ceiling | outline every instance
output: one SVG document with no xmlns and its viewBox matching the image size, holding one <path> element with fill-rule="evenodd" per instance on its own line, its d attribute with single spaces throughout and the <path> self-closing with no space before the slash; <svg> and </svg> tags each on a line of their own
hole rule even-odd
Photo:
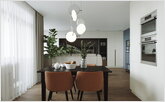
<svg viewBox="0 0 165 102">
<path fill-rule="evenodd" d="M 71 25 L 70 21 L 69 9 L 71 5 L 72 4 L 76 4 L 79 8 L 83 10 L 79 16 L 84 19 L 87 30 L 88 31 L 122 31 L 128 28 L 129 26 L 129 1 L 71 1 L 73 2 L 69 1 L 27 1 L 27 3 L 44 16 L 44 30 L 47 30 L 51 28 L 55 28 L 59 31 L 66 31 L 70 30 L 70 25 Z M 71 23 L 74 25 L 76 25 L 76 23 Z"/>
</svg>

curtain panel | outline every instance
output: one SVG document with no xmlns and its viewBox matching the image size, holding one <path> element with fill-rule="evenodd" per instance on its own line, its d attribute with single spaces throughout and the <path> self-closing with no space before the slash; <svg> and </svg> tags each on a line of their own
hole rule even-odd
<svg viewBox="0 0 165 102">
<path fill-rule="evenodd" d="M 40 13 L 39 14 L 36 10 L 36 38 L 37 52 L 37 70 L 41 70 L 42 67 L 43 69 L 43 63 L 44 65 L 43 60 L 44 56 L 43 55 L 43 37 L 44 33 L 43 35 L 44 31 L 44 29 L 43 31 L 44 27 L 43 24 L 44 26 L 43 22 L 44 24 L 43 17 Z M 39 73 L 38 74 L 37 78 L 39 82 L 41 81 L 41 77 Z"/>
<path fill-rule="evenodd" d="M 20 1 L 0 1 L 0 17 L 1 15 L 0 22 L 1 23 L 0 30 L 0 53 L 1 73 L 1 100 L 3 101 L 7 100 L 9 101 L 14 99 L 27 91 L 27 89 L 32 87 L 37 81 L 37 73 L 36 48 L 36 37 L 35 32 L 36 34 L 35 27 L 36 29 L 35 22 L 35 12 L 29 5 L 24 2 Z"/>
</svg>

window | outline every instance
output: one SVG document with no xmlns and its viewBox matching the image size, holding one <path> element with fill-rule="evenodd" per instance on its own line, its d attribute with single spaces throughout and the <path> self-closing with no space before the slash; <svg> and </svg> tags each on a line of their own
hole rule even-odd
<svg viewBox="0 0 165 102">
<path fill-rule="evenodd" d="M 33 86 L 37 81 L 37 76 L 36 69 L 37 71 L 36 64 L 36 46 L 35 25 L 35 11 L 24 2 L 20 1 L 0 1 L 0 11 L 1 19 L 0 34 L 1 32 L 0 39 L 0 50 L 1 70 L 1 94 L 2 92 L 1 99 L 4 100 L 12 100 L 23 93 L 29 88 Z"/>
</svg>

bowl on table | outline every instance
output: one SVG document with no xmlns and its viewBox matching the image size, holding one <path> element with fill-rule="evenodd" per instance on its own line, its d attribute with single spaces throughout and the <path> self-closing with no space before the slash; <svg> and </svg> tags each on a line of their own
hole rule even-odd
<svg viewBox="0 0 165 102">
<path fill-rule="evenodd" d="M 76 64 L 65 64 L 66 69 L 75 69 L 76 68 Z"/>
<path fill-rule="evenodd" d="M 70 62 L 65 62 L 64 64 L 67 70 L 68 69 L 75 69 L 76 67 L 76 61 L 68 61 Z"/>
</svg>

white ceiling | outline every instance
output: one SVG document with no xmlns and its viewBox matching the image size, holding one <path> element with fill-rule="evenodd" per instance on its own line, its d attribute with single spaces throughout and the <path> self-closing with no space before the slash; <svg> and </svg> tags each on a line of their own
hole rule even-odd
<svg viewBox="0 0 165 102">
<path fill-rule="evenodd" d="M 73 2 L 69 1 L 27 1 L 27 3 L 33 7 L 36 10 L 41 13 L 44 17 L 44 30 L 47 30 L 51 28 L 55 28 L 59 31 L 68 31 L 70 28 L 70 21 L 69 10 L 68 10 L 72 3 L 77 5 L 83 10 L 82 15 L 81 17 L 84 19 L 87 30 L 88 31 L 119 31 L 127 29 L 129 26 L 129 1 L 71 1 Z"/>
</svg>

